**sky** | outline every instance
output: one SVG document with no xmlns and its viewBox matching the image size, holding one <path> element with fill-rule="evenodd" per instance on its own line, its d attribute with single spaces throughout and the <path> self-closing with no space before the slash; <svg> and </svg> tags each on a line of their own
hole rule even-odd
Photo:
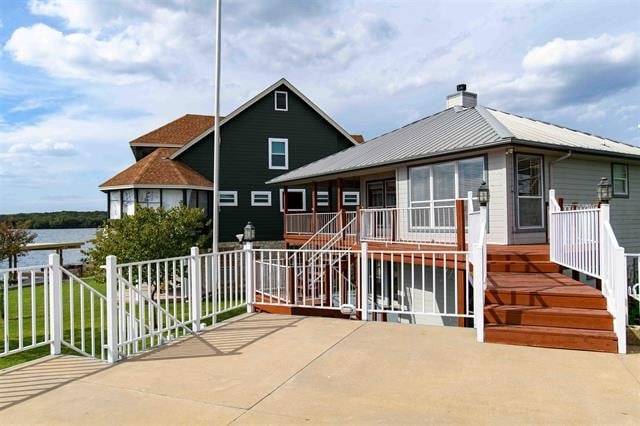
<svg viewBox="0 0 640 426">
<path fill-rule="evenodd" d="M 443 109 L 446 95 L 454 92 L 456 83 L 466 83 L 469 90 L 477 93 L 480 104 L 586 131 L 640 146 L 640 1 L 558 1 L 302 0 L 223 0 L 221 96 L 222 114 L 226 114 L 283 76 L 347 130 L 371 138 Z M 186 113 L 214 114 L 215 0 L 0 0 L 0 213 L 106 209 L 106 197 L 96 187 L 134 161 L 127 142 Z"/>
</svg>

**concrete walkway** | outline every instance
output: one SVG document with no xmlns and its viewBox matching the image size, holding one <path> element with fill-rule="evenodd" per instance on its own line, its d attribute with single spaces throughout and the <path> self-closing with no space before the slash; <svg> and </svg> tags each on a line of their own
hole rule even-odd
<svg viewBox="0 0 640 426">
<path fill-rule="evenodd" d="M 244 317 L 216 329 L 112 367 L 73 357 L 53 358 L 0 374 L 0 424 L 13 424 L 265 424 L 314 422 L 360 424 L 367 423 L 403 424 L 414 423 L 617 423 L 640 424 L 640 354 L 622 356 L 618 355 L 475 343 L 474 330 L 257 314 Z"/>
</svg>

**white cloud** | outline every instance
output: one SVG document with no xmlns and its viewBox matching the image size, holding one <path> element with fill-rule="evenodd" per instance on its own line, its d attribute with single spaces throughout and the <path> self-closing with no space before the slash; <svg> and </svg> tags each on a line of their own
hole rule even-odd
<svg viewBox="0 0 640 426">
<path fill-rule="evenodd" d="M 570 105 L 594 102 L 623 90 L 635 87 L 640 81 L 640 35 L 632 33 L 615 36 L 604 34 L 598 37 L 578 40 L 569 40 L 557 38 L 541 46 L 534 47 L 524 57 L 522 61 L 523 72 L 520 76 L 503 81 L 493 86 L 492 91 L 495 97 L 503 98 L 503 104 L 516 107 L 528 106 L 529 108 L 552 109 Z"/>
<path fill-rule="evenodd" d="M 41 141 L 33 143 L 20 143 L 9 146 L 7 153 L 12 154 L 31 153 L 39 155 L 60 156 L 65 156 L 72 155 L 75 150 L 73 145 L 67 142 L 55 142 L 49 139 L 45 139 Z"/>
</svg>

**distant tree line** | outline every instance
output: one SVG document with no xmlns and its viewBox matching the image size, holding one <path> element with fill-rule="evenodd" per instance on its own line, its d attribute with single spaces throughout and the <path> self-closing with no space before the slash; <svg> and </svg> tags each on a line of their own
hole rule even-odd
<svg viewBox="0 0 640 426">
<path fill-rule="evenodd" d="M 107 218 L 107 212 L 103 211 L 89 211 L 85 212 L 75 211 L 61 211 L 57 212 L 35 213 L 23 213 L 7 215 L 0 215 L 0 222 L 11 221 L 20 223 L 22 227 L 32 229 L 52 229 L 75 228 L 96 228 L 101 226 Z"/>
</svg>

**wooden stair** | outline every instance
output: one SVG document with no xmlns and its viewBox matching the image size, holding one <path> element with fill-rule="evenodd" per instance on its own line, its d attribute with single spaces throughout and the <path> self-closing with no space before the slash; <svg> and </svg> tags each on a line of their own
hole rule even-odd
<svg viewBox="0 0 640 426">
<path fill-rule="evenodd" d="M 488 253 L 488 271 L 484 310 L 486 342 L 555 348 L 611 352 L 617 352 L 617 339 L 613 329 L 613 319 L 607 310 L 606 300 L 600 291 L 560 273 L 560 267 L 550 261 L 548 253 L 528 253 L 523 251 Z"/>
<path fill-rule="evenodd" d="M 536 273 L 490 272 L 487 276 L 487 286 L 484 311 L 485 325 L 485 341 L 489 342 L 566 349 L 575 349 L 606 352 L 616 352 L 618 348 L 617 338 L 613 330 L 613 318 L 607 310 L 606 300 L 600 291 L 559 273 Z"/>
</svg>

